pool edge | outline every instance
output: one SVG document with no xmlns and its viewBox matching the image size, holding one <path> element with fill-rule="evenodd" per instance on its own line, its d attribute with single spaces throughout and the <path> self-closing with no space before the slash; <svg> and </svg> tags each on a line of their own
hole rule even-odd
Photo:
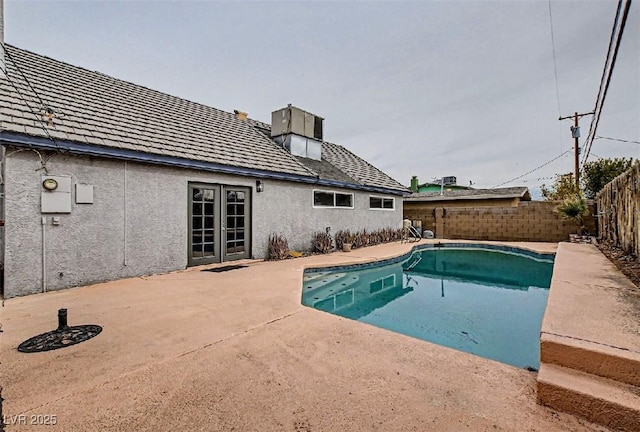
<svg viewBox="0 0 640 432">
<path fill-rule="evenodd" d="M 431 240 L 425 243 L 421 242 L 419 244 L 413 245 L 409 251 L 389 257 L 382 258 L 376 257 L 370 257 L 362 261 L 349 261 L 339 264 L 327 264 L 303 266 L 303 274 L 326 271 L 332 271 L 346 269 L 359 269 L 400 262 L 409 257 L 414 253 L 426 249 L 432 249 L 444 246 L 452 249 L 461 248 L 485 249 L 515 253 L 517 251 L 531 258 L 544 260 L 549 259 L 554 259 L 557 252 L 546 252 L 537 251 L 525 246 L 512 246 L 515 242 L 494 242 L 470 241 L 448 240 Z M 364 247 L 356 250 L 363 251 Z"/>
</svg>

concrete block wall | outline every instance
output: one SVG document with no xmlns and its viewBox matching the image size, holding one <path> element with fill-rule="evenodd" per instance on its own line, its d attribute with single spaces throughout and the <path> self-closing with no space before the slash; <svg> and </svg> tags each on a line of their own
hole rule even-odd
<svg viewBox="0 0 640 432">
<path fill-rule="evenodd" d="M 558 203 L 543 201 L 523 201 L 516 207 L 457 207 L 421 208 L 416 206 L 405 208 L 404 217 L 413 220 L 422 220 L 423 229 L 432 229 L 437 238 L 481 240 L 512 241 L 529 241 L 556 242 L 568 240 L 569 235 L 577 232 L 578 228 L 573 222 L 565 220 L 554 210 Z M 586 227 L 592 233 L 596 232 L 593 217 L 586 217 Z"/>
<path fill-rule="evenodd" d="M 403 215 L 403 219 L 408 219 L 413 221 L 418 220 L 422 221 L 422 229 L 430 230 L 436 232 L 436 208 L 426 208 L 417 206 L 407 207 L 405 203 Z"/>
</svg>

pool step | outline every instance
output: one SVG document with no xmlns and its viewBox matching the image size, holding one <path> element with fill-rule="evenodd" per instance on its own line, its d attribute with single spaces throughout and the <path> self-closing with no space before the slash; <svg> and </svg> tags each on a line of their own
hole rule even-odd
<svg viewBox="0 0 640 432">
<path fill-rule="evenodd" d="M 542 363 L 538 375 L 538 403 L 560 410 L 583 416 L 589 420 L 618 430 L 635 431 L 640 430 L 640 387 L 635 386 L 566 367 L 546 363 Z"/>
<path fill-rule="evenodd" d="M 640 387 L 640 353 L 629 350 L 584 340 L 542 332 L 540 340 L 541 344 L 540 350 L 542 363 L 553 364 L 569 368 Z"/>
</svg>

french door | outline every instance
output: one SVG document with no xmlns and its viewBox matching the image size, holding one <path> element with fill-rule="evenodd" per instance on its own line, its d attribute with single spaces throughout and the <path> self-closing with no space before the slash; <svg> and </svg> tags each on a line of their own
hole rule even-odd
<svg viewBox="0 0 640 432">
<path fill-rule="evenodd" d="M 250 241 L 251 235 L 250 228 L 251 189 L 247 187 L 238 187 L 222 185 L 190 183 L 189 188 L 188 243 L 188 265 L 191 266 L 228 261 L 250 257 Z"/>
</svg>

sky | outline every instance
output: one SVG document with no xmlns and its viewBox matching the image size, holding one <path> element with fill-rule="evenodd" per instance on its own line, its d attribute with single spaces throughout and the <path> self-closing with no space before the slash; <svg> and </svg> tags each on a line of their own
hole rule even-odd
<svg viewBox="0 0 640 432">
<path fill-rule="evenodd" d="M 414 174 L 423 183 L 445 176 L 456 176 L 459 184 L 478 188 L 527 186 L 536 198 L 541 184 L 552 184 L 554 175 L 573 171 L 571 120 L 559 121 L 557 117 L 593 111 L 618 3 L 612 0 L 458 1 L 253 1 L 53 1 L 5 0 L 5 41 L 9 44 L 92 70 L 230 112 L 237 108 L 257 120 L 270 122 L 271 112 L 290 104 L 324 118 L 324 139 L 344 146 L 407 186 Z M 596 135 L 640 142 L 640 5 L 633 3 Z M 640 144 L 599 139 L 594 142 L 589 159 L 640 156 Z M 582 137 L 586 137 L 591 116 L 581 118 Z M 544 167 L 510 182 L 545 163 Z"/>
</svg>

